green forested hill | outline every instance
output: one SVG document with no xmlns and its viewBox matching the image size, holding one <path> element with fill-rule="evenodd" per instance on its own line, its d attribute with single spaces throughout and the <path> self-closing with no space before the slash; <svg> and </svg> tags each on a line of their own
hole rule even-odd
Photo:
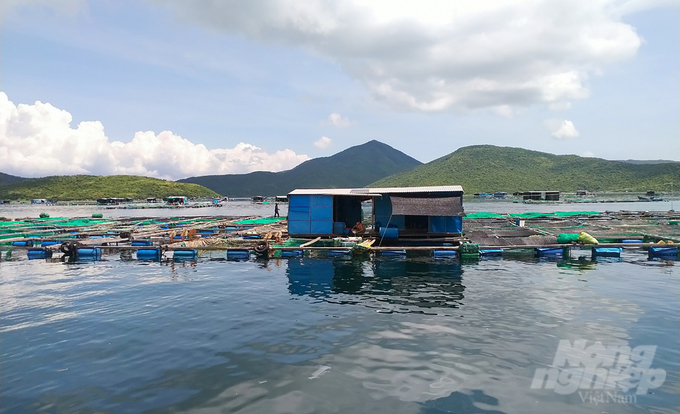
<svg viewBox="0 0 680 414">
<path fill-rule="evenodd" d="M 26 180 L 26 178 L 7 174 L 0 172 L 0 187 L 10 185 L 21 181 Z"/>
<path fill-rule="evenodd" d="M 257 195 L 271 196 L 284 195 L 296 188 L 341 188 L 362 187 L 389 175 L 408 170 L 422 163 L 413 158 L 383 143 L 374 140 L 362 145 L 352 147 L 332 156 L 309 160 L 290 170 L 276 173 L 268 172 L 257 172 L 246 174 L 216 175 L 192 177 L 178 181 L 196 183 L 202 185 L 229 197 L 241 197 Z"/>
<path fill-rule="evenodd" d="M 117 175 L 118 176 L 97 176 L 78 175 L 74 176 L 56 176 L 23 180 L 10 185 L 0 187 L 0 199 L 7 200 L 24 200 L 36 198 L 43 198 L 57 200 L 81 200 L 108 197 L 128 197 L 138 199 L 149 197 L 162 197 L 174 195 L 193 197 L 216 197 L 218 194 L 204 187 L 194 184 L 186 184 L 146 177 Z"/>
<path fill-rule="evenodd" d="M 411 186 L 457 184 L 462 185 L 466 193 L 497 191 L 555 190 L 572 192 L 578 190 L 601 191 L 644 191 L 648 190 L 665 191 L 670 189 L 669 182 L 680 186 L 680 163 L 648 164 L 639 164 L 593 158 L 586 158 L 573 155 L 556 155 L 517 148 L 486 145 L 464 147 L 450 154 L 400 174 L 396 174 L 376 182 L 371 186 Z"/>
</svg>

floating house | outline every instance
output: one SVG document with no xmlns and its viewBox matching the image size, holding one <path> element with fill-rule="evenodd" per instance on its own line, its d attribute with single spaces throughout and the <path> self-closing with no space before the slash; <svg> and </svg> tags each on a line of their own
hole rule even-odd
<svg viewBox="0 0 680 414">
<path fill-rule="evenodd" d="M 264 196 L 253 196 L 251 199 L 252 202 L 258 203 L 262 203 L 266 201 L 266 197 Z"/>
<path fill-rule="evenodd" d="M 169 197 L 164 197 L 163 200 L 167 202 L 168 205 L 184 205 L 188 204 L 188 197 L 184 196 L 167 196 Z"/>
<path fill-rule="evenodd" d="M 507 193 L 505 192 L 487 192 L 483 193 L 474 193 L 474 198 L 489 199 L 506 199 L 507 197 Z"/>
<path fill-rule="evenodd" d="M 414 238 L 456 235 L 462 234 L 462 217 L 464 213 L 462 202 L 463 188 L 459 185 L 448 186 L 372 188 L 336 189 L 297 189 L 289 193 L 288 232 L 291 236 L 299 237 L 303 236 L 316 237 L 348 234 L 350 229 L 358 222 L 362 221 L 362 202 L 371 200 L 374 232 L 385 238 Z"/>
<path fill-rule="evenodd" d="M 134 200 L 131 198 L 109 197 L 107 198 L 99 198 L 96 200 L 98 204 L 105 205 L 116 205 L 128 202 L 132 202 Z"/>
<path fill-rule="evenodd" d="M 560 197 L 560 191 L 526 191 L 522 193 L 523 200 L 533 200 L 554 201 L 559 201 Z"/>
</svg>

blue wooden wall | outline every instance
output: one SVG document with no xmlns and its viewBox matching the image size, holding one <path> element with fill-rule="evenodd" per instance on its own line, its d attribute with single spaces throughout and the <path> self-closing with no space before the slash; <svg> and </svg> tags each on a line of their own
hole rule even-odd
<svg viewBox="0 0 680 414">
<path fill-rule="evenodd" d="M 305 234 L 333 234 L 333 197 L 329 195 L 291 195 L 289 200 L 288 221 L 288 231 L 290 235 Z"/>
</svg>

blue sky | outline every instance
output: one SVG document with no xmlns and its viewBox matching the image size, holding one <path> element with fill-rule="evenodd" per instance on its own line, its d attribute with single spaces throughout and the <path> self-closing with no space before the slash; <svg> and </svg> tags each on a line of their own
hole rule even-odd
<svg viewBox="0 0 680 414">
<path fill-rule="evenodd" d="M 329 155 L 376 138 L 426 163 L 466 145 L 490 144 L 613 159 L 680 159 L 679 8 L 675 1 L 550 1 L 428 2 L 311 1 L 302 3 L 285 0 L 238 2 L 184 1 L 67 1 L 8 2 L 0 7 L 0 107 L 0 171 L 25 176 L 80 173 L 107 174 L 130 173 L 175 179 L 195 175 L 288 169 L 309 158 Z"/>
</svg>

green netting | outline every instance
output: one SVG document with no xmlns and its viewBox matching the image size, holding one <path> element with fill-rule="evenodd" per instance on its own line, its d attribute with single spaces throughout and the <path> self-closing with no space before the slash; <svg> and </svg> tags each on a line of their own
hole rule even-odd
<svg viewBox="0 0 680 414">
<path fill-rule="evenodd" d="M 234 221 L 234 223 L 241 224 L 264 224 L 275 223 L 287 219 L 284 217 L 268 217 L 266 218 L 252 219 L 246 220 L 242 220 Z"/>
<path fill-rule="evenodd" d="M 152 224 L 165 223 L 165 221 L 158 220 L 152 219 L 148 219 L 150 220 L 146 220 L 140 221 L 135 223 L 135 225 L 143 225 Z"/>
<path fill-rule="evenodd" d="M 0 235 L 0 239 L 6 239 L 20 237 L 26 237 L 26 235 L 21 233 L 11 233 L 13 234 L 8 234 Z"/>
<path fill-rule="evenodd" d="M 466 214 L 465 218 L 473 219 L 484 218 L 499 218 L 506 217 L 505 215 L 501 214 L 485 212 L 477 212 L 475 213 L 470 213 Z"/>
<path fill-rule="evenodd" d="M 473 219 L 484 218 L 501 218 L 505 217 L 520 218 L 530 218 L 553 217 L 566 217 L 580 215 L 597 215 L 601 214 L 600 212 L 590 211 L 570 211 L 568 212 L 557 212 L 549 213 L 531 212 L 521 213 L 503 214 L 487 212 L 479 212 L 466 214 L 465 218 Z"/>
<path fill-rule="evenodd" d="M 562 226 L 558 227 L 552 226 L 526 226 L 524 227 L 535 229 L 571 229 L 584 227 L 588 227 L 588 225 L 584 224 L 579 224 L 581 225 L 569 226 Z"/>
<path fill-rule="evenodd" d="M 571 212 L 563 212 L 545 213 L 533 212 L 521 213 L 509 214 L 510 217 L 519 218 L 530 218 L 553 217 L 565 217 L 579 215 L 598 215 L 602 213 L 591 211 L 573 211 Z"/>
<path fill-rule="evenodd" d="M 59 225 L 66 226 L 80 226 L 92 225 L 107 224 L 116 223 L 120 222 L 116 220 L 98 219 L 73 219 L 71 220 L 67 220 L 62 223 L 59 223 Z"/>
<path fill-rule="evenodd" d="M 311 241 L 307 239 L 303 239 L 289 238 L 289 239 L 282 241 L 282 243 L 278 246 L 289 247 L 297 247 L 305 243 Z"/>
<path fill-rule="evenodd" d="M 602 213 L 594 211 L 571 211 L 569 212 L 558 212 L 552 213 L 556 216 L 561 217 L 567 216 L 582 215 L 598 215 L 602 214 Z"/>
</svg>

